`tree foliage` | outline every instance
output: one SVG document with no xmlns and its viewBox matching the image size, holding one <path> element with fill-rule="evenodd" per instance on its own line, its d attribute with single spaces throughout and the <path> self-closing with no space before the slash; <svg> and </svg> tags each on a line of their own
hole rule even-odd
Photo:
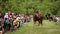
<svg viewBox="0 0 60 34">
<path fill-rule="evenodd" d="M 34 10 L 33 8 L 37 9 L 43 16 L 47 14 L 48 13 L 52 14 L 53 15 L 60 15 L 60 3 L 59 5 L 60 1 L 60 0 L 0 0 L 0 11 L 4 12 L 2 13 L 8 12 L 8 10 L 11 10 L 18 14 L 21 13 L 22 13 L 26 14 L 28 10 L 29 15 L 30 14 L 33 14 Z M 29 10 L 26 9 L 27 7 L 28 9 Z"/>
</svg>

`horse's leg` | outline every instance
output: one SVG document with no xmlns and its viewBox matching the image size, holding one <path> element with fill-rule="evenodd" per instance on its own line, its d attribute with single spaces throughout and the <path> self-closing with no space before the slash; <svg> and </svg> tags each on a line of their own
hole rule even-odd
<svg viewBox="0 0 60 34">
<path fill-rule="evenodd" d="M 36 24 L 36 21 L 34 21 L 34 24 Z"/>
<path fill-rule="evenodd" d="M 34 17 L 33 20 L 34 24 L 36 24 L 36 19 Z"/>
<path fill-rule="evenodd" d="M 41 25 L 39 24 L 41 23 L 39 19 L 38 23 L 39 21 L 38 25 Z"/>
<path fill-rule="evenodd" d="M 39 22 L 38 26 L 39 25 L 41 24 L 42 26 L 42 20 L 37 21 Z"/>
<path fill-rule="evenodd" d="M 42 19 L 41 21 L 41 26 L 42 24 Z"/>
</svg>

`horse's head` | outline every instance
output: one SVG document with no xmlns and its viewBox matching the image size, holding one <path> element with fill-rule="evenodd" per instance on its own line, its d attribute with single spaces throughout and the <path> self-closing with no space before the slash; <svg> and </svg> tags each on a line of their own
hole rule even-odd
<svg viewBox="0 0 60 34">
<path fill-rule="evenodd" d="M 39 11 L 38 10 L 34 10 L 34 13 L 39 13 Z"/>
</svg>

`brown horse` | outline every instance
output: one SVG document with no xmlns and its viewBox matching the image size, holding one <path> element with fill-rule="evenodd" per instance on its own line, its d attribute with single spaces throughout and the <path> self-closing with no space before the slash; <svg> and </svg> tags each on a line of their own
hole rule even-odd
<svg viewBox="0 0 60 34">
<path fill-rule="evenodd" d="M 41 24 L 42 25 L 43 18 L 41 14 L 37 11 L 36 11 L 33 16 L 33 20 L 35 25 L 37 20 L 39 22 L 39 26 Z"/>
</svg>

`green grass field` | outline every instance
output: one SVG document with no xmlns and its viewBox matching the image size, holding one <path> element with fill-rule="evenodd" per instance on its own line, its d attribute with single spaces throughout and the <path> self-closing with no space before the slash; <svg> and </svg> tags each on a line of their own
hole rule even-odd
<svg viewBox="0 0 60 34">
<path fill-rule="evenodd" d="M 18 30 L 15 32 L 9 32 L 5 34 L 60 34 L 60 23 L 58 23 L 51 21 L 51 22 L 47 20 L 43 20 L 43 26 L 38 26 L 38 22 L 34 25 L 33 21 L 31 20 L 32 21 L 24 25 Z"/>
</svg>

